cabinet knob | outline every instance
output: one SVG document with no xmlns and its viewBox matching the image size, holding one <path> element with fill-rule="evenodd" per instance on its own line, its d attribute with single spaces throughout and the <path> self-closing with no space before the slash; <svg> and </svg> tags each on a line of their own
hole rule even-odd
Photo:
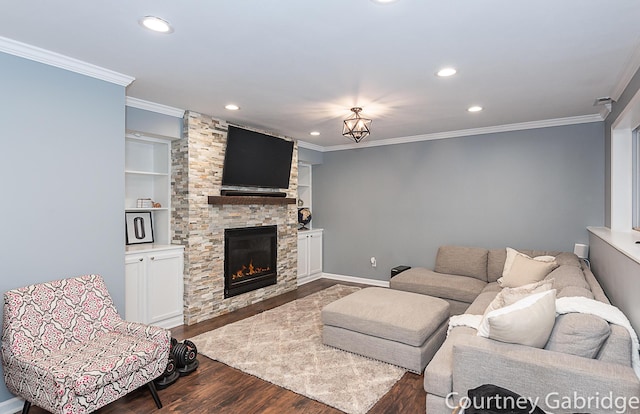
<svg viewBox="0 0 640 414">
<path fill-rule="evenodd" d="M 137 259 L 141 262 L 143 261 L 143 258 L 141 258 Z"/>
<path fill-rule="evenodd" d="M 155 260 L 155 257 L 153 256 L 149 258 L 151 259 L 149 260 Z"/>
</svg>

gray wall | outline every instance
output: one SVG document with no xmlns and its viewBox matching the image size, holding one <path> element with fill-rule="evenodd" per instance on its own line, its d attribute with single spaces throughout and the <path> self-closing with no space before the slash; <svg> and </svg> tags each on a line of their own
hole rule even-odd
<svg viewBox="0 0 640 414">
<path fill-rule="evenodd" d="M 298 149 L 298 161 L 303 162 L 314 165 L 323 163 L 323 154 L 324 153 L 304 148 L 300 147 Z"/>
<path fill-rule="evenodd" d="M 574 242 L 588 243 L 586 226 L 604 224 L 604 133 L 602 122 L 594 123 L 403 144 L 324 153 L 324 164 L 313 166 L 313 227 L 324 228 L 324 272 L 381 280 L 388 280 L 390 269 L 397 264 L 433 267 L 438 245 L 449 244 L 473 246 L 554 249 L 573 251 Z M 371 255 L 377 258 L 378 267 L 374 270 L 369 262 Z"/>
<path fill-rule="evenodd" d="M 175 117 L 128 106 L 126 108 L 126 129 L 131 130 L 158 135 L 166 137 L 178 139 L 182 137 L 182 117 Z"/>
<path fill-rule="evenodd" d="M 124 165 L 125 89 L 120 86 L 13 56 L 0 53 L 0 174 L 3 178 L 0 208 L 2 223 L 0 274 L 0 292 L 26 285 L 89 273 L 98 273 L 103 276 L 120 312 L 124 312 Z M 0 384 L 0 402 L 14 397 Z"/>
</svg>

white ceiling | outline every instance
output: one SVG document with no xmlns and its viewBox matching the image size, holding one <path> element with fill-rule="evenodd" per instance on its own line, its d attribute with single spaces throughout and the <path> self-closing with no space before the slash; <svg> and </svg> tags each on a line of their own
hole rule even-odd
<svg viewBox="0 0 640 414">
<path fill-rule="evenodd" d="M 325 147 L 353 143 L 341 135 L 341 124 L 352 106 L 363 106 L 363 115 L 373 119 L 371 135 L 362 142 L 553 119 L 596 115 L 603 109 L 594 105 L 595 98 L 618 95 L 638 65 L 640 46 L 640 0 L 444 0 L 401 0 L 384 6 L 368 0 L 116 0 L 104 1 L 70 0 L 0 0 L 0 35 L 129 75 L 136 79 L 127 89 L 127 96 L 189 110 L 284 135 Z M 137 23 L 145 15 L 159 16 L 173 24 L 174 34 L 151 33 Z M 454 66 L 459 72 L 452 78 L 437 78 L 434 72 L 445 66 Z M 233 102 L 241 106 L 241 111 L 228 112 L 223 105 Z M 480 113 L 468 113 L 466 109 L 473 104 L 486 108 Z M 313 129 L 322 132 L 317 138 L 308 135 Z"/>
</svg>

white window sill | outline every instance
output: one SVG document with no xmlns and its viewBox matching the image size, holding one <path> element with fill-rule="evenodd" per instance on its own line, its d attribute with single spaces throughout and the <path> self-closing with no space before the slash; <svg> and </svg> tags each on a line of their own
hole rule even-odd
<svg viewBox="0 0 640 414">
<path fill-rule="evenodd" d="M 640 264 L 640 244 L 636 244 L 635 242 L 640 240 L 640 232 L 632 230 L 626 231 L 614 231 L 605 227 L 587 227 L 587 230 L 592 234 L 598 237 L 629 258 Z"/>
</svg>

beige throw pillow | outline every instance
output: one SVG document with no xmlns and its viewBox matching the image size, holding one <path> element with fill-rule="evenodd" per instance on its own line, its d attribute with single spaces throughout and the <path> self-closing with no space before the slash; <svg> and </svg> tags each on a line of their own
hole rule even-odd
<svg viewBox="0 0 640 414">
<path fill-rule="evenodd" d="M 477 335 L 502 342 L 518 344 L 541 348 L 545 346 L 553 329 L 556 315 L 555 311 L 556 289 L 532 294 L 512 304 L 490 312 L 485 315 L 483 319 L 487 319 L 487 323 L 480 325 Z"/>
<path fill-rule="evenodd" d="M 555 262 L 545 262 L 533 259 L 530 258 L 524 255 L 516 255 L 512 265 L 507 274 L 505 275 L 497 281 L 500 286 L 505 287 L 517 287 L 537 282 L 543 279 L 553 270 L 558 266 Z"/>
<path fill-rule="evenodd" d="M 527 255 L 512 248 L 506 247 L 506 258 L 503 269 L 502 276 L 506 276 L 511 268 L 516 257 L 516 256 L 520 255 L 530 259 L 531 257 Z M 553 262 L 557 259 L 553 256 L 535 256 L 534 260 L 538 261 L 547 262 Z"/>
</svg>

